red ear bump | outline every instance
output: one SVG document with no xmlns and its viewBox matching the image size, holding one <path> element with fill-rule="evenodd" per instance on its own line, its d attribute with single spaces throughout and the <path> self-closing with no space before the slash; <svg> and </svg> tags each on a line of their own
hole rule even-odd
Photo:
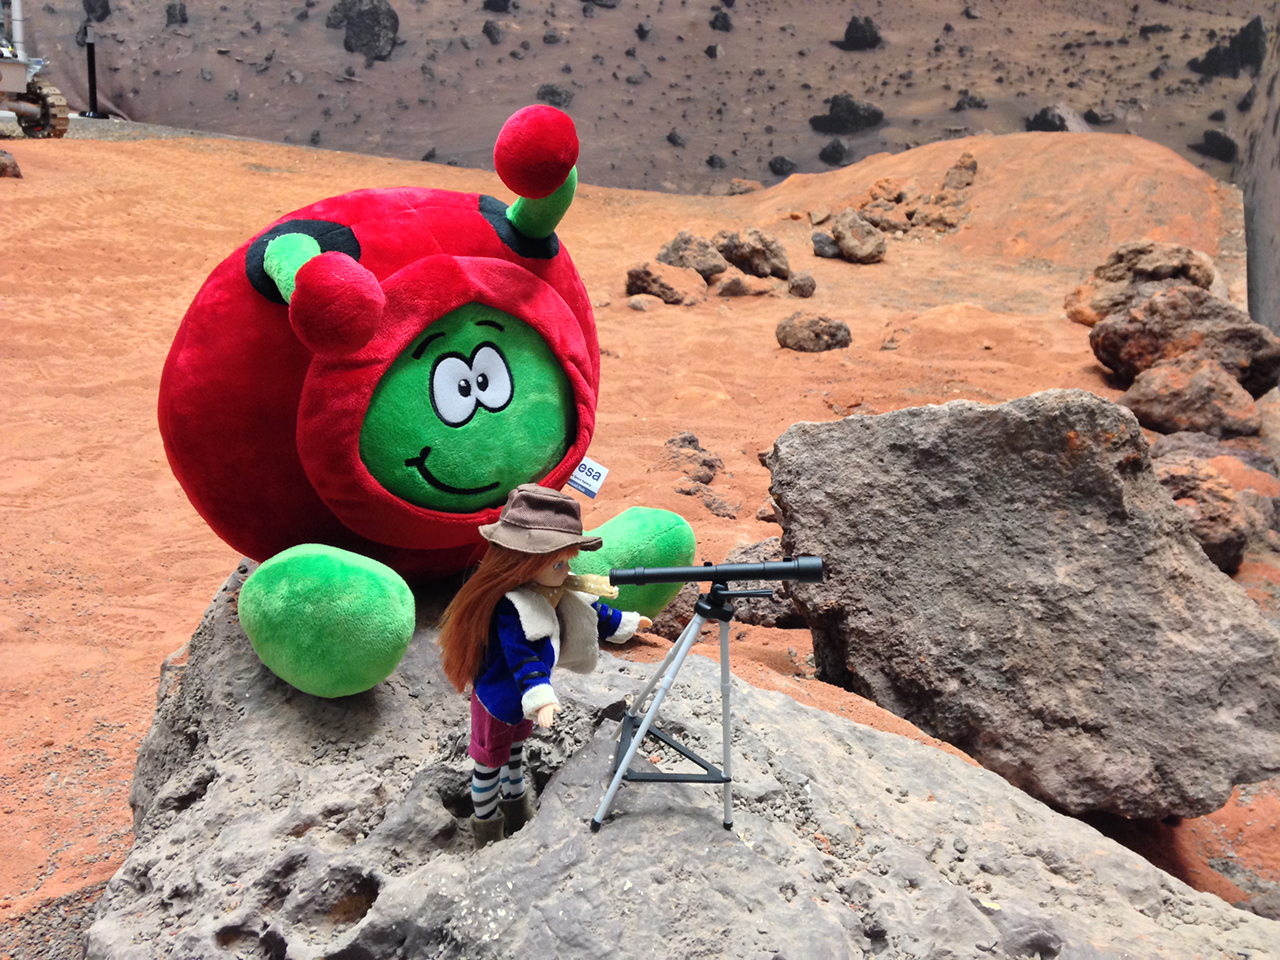
<svg viewBox="0 0 1280 960">
<path fill-rule="evenodd" d="M 570 117 L 558 109 L 544 105 L 534 105 L 519 110 L 508 119 L 500 131 L 494 150 L 495 169 L 505 185 L 519 196 L 530 199 L 539 199 L 549 196 L 562 185 L 577 161 L 579 145 L 575 127 Z"/>
<path fill-rule="evenodd" d="M 289 307 L 290 324 L 301 342 L 315 354 L 347 354 L 356 352 L 368 343 L 380 324 L 385 303 L 385 294 L 379 282 L 371 272 L 347 255 L 339 252 L 326 252 L 309 260 L 298 270 Z"/>
</svg>

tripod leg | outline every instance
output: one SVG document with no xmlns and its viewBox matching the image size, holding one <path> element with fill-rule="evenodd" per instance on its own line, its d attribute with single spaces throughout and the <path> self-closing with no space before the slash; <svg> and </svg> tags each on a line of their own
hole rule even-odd
<svg viewBox="0 0 1280 960">
<path fill-rule="evenodd" d="M 696 614 L 674 643 L 666 656 L 640 693 L 633 702 L 629 711 L 630 715 L 634 718 L 638 716 L 643 708 L 645 701 L 658 682 L 666 673 L 668 668 L 675 659 L 686 640 L 691 636 L 695 641 L 705 621 L 704 617 Z"/>
<path fill-rule="evenodd" d="M 723 750 L 723 772 L 726 779 L 724 786 L 724 818 L 723 825 L 726 830 L 731 829 L 733 824 L 732 807 L 731 738 L 731 712 L 730 701 L 731 685 L 729 639 L 729 621 L 721 621 L 720 626 L 722 720 Z"/>
<path fill-rule="evenodd" d="M 590 826 L 593 833 L 598 831 L 629 767 L 654 721 L 662 703 L 698 635 L 702 618 L 696 616 L 682 635 L 676 650 L 676 654 L 665 671 L 654 676 L 646 687 L 646 694 L 660 678 L 661 684 L 639 727 L 635 732 L 626 752 L 617 765 L 612 781 Z"/>
</svg>

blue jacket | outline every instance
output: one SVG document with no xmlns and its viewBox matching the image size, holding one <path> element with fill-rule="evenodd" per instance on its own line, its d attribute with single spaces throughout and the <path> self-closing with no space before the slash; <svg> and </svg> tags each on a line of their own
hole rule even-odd
<svg viewBox="0 0 1280 960">
<path fill-rule="evenodd" d="M 482 706 L 495 718 L 513 725 L 535 715 L 540 706 L 559 702 L 551 686 L 550 673 L 558 664 L 584 674 L 594 668 L 596 649 L 600 640 L 623 642 L 634 634 L 640 616 L 619 611 L 585 595 L 566 591 L 556 608 L 535 592 L 518 588 L 499 601 L 491 618 L 488 645 L 473 688 Z"/>
</svg>

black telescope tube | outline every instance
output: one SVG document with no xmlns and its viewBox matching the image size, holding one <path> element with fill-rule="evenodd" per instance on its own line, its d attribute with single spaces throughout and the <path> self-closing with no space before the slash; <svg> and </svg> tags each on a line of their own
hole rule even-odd
<svg viewBox="0 0 1280 960">
<path fill-rule="evenodd" d="M 815 583 L 824 580 L 823 558 L 814 556 L 803 556 L 792 559 L 763 562 L 677 567 L 610 569 L 609 582 L 614 585 L 640 585 L 661 583 L 719 581 L 791 581 Z"/>
</svg>

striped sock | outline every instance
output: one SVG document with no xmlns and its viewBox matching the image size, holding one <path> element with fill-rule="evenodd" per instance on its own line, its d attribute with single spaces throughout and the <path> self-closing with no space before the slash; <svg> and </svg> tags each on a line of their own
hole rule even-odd
<svg viewBox="0 0 1280 960">
<path fill-rule="evenodd" d="M 500 794 L 499 785 L 499 769 L 488 767 L 478 762 L 474 763 L 471 789 L 475 817 L 479 819 L 488 819 L 495 815 Z"/>
<path fill-rule="evenodd" d="M 509 761 L 502 769 L 501 791 L 503 800 L 512 800 L 521 797 L 525 792 L 522 770 L 522 753 L 524 741 L 512 743 Z"/>
</svg>

